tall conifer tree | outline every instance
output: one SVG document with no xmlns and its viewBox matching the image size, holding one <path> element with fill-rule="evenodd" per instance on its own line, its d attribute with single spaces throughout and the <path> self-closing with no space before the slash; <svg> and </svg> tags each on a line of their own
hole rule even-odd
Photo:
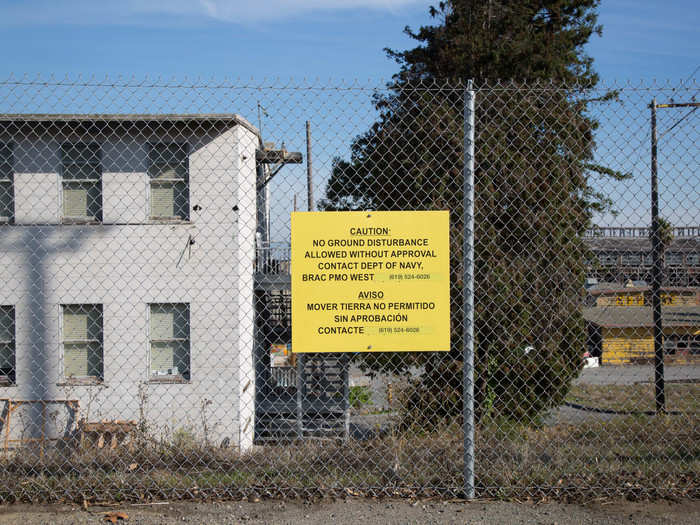
<svg viewBox="0 0 700 525">
<path fill-rule="evenodd" d="M 422 385 L 409 400 L 413 412 L 434 421 L 461 413 L 461 348 L 463 108 L 465 94 L 454 86 L 473 78 L 477 91 L 475 221 L 476 390 L 478 414 L 493 413 L 519 419 L 529 419 L 560 403 L 581 366 L 586 336 L 580 310 L 585 251 L 582 235 L 594 211 L 605 207 L 608 202 L 587 183 L 593 172 L 620 177 L 616 172 L 592 163 L 596 122 L 588 116 L 586 91 L 599 81 L 584 47 L 592 35 L 602 33 L 597 21 L 598 0 L 450 0 L 429 9 L 437 24 L 405 32 L 420 44 L 406 51 L 385 50 L 401 66 L 384 95 L 374 99 L 380 116 L 367 132 L 353 140 L 350 159 L 336 159 L 322 206 L 328 210 L 369 209 L 386 210 L 451 209 L 452 348 L 450 359 L 403 354 L 362 356 L 369 368 L 395 370 L 414 364 L 426 366 Z"/>
</svg>

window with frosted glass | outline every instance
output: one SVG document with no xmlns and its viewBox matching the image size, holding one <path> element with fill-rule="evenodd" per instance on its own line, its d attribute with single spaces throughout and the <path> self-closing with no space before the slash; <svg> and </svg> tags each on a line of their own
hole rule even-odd
<svg viewBox="0 0 700 525">
<path fill-rule="evenodd" d="M 0 143 L 0 224 L 5 223 L 12 223 L 14 219 L 14 173 L 13 150 L 12 145 Z"/>
<path fill-rule="evenodd" d="M 188 149 L 187 144 L 167 143 L 156 143 L 148 145 L 148 172 L 150 183 L 150 217 L 154 219 L 177 220 L 189 220 L 189 182 Z"/>
<path fill-rule="evenodd" d="M 150 373 L 152 379 L 190 379 L 190 320 L 189 305 L 182 303 L 150 304 Z"/>
<path fill-rule="evenodd" d="M 600 253 L 598 256 L 600 264 L 603 266 L 615 266 L 618 262 L 618 258 L 617 254 L 607 253 Z"/>
<path fill-rule="evenodd" d="M 642 260 L 641 254 L 637 253 L 623 253 L 621 257 L 621 264 L 628 266 L 635 266 L 641 264 Z"/>
<path fill-rule="evenodd" d="M 102 220 L 102 181 L 101 150 L 99 144 L 93 143 L 72 143 L 62 145 L 61 150 L 62 206 L 62 214 L 64 222 L 93 222 Z"/>
<path fill-rule="evenodd" d="M 15 310 L 13 306 L 6 306 L 4 305 L 0 307 L 0 386 L 6 386 L 15 384 Z"/>
<path fill-rule="evenodd" d="M 83 304 L 79 305 L 63 305 L 62 309 L 64 364 L 64 375 L 66 379 L 83 379 L 97 381 L 102 381 L 103 377 L 103 318 L 101 305 Z"/>
<path fill-rule="evenodd" d="M 665 261 L 667 265 L 672 266 L 681 266 L 683 263 L 683 254 L 675 252 L 667 252 L 665 255 Z"/>
</svg>

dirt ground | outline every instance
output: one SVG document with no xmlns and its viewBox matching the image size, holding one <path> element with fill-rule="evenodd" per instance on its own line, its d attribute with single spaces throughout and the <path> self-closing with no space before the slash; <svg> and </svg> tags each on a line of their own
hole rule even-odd
<svg viewBox="0 0 700 525">
<path fill-rule="evenodd" d="M 553 503 L 535 504 L 496 502 L 455 502 L 351 499 L 342 501 L 314 503 L 299 501 L 222 502 L 210 503 L 185 502 L 138 505 L 128 504 L 116 506 L 91 506 L 86 510 L 79 506 L 57 505 L 0 505 L 0 525 L 87 524 L 108 523 L 105 518 L 109 512 L 125 513 L 128 519 L 116 521 L 125 525 L 147 524 L 160 525 L 182 523 L 209 524 L 304 524 L 355 523 L 388 525 L 399 524 L 541 524 L 545 525 L 584 524 L 653 524 L 666 523 L 695 525 L 700 522 L 700 501 L 637 503 L 622 501 L 573 505 Z"/>
</svg>

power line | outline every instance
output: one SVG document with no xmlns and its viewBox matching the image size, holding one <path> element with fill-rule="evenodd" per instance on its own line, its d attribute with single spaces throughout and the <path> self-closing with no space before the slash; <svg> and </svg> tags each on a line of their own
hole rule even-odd
<svg viewBox="0 0 700 525">
<path fill-rule="evenodd" d="M 699 107 L 695 106 L 687 113 L 676 122 L 669 128 L 659 135 L 659 138 L 661 138 L 672 130 L 690 115 L 698 109 L 698 108 Z"/>
<path fill-rule="evenodd" d="M 653 104 L 655 108 L 668 108 L 689 107 L 693 108 L 686 114 L 677 121 L 669 128 L 659 135 L 659 139 L 660 138 L 668 133 L 695 111 L 700 107 L 700 102 L 695 102 L 695 98 L 693 95 L 693 102 L 677 103 L 673 102 L 669 103 L 656 104 L 655 101 Z M 696 70 L 700 69 L 700 65 Z M 690 75 L 692 76 L 694 73 Z"/>
<path fill-rule="evenodd" d="M 689 76 L 683 84 L 686 84 L 700 69 L 700 65 L 698 65 L 695 69 Z M 694 101 L 697 99 L 695 98 L 698 92 L 700 92 L 700 90 L 695 90 L 697 91 L 693 94 L 692 99 Z M 695 83 L 696 85 L 698 84 L 696 83 Z"/>
<path fill-rule="evenodd" d="M 700 69 L 700 65 L 698 65 L 695 69 L 682 84 L 684 84 L 688 82 Z"/>
</svg>

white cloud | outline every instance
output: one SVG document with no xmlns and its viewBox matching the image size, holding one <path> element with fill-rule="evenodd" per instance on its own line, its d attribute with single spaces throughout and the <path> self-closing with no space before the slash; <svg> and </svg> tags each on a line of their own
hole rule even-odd
<svg viewBox="0 0 700 525">
<path fill-rule="evenodd" d="M 199 0 L 200 5 L 205 9 L 207 15 L 213 18 L 232 21 L 239 19 L 260 19 L 264 17 L 276 17 L 292 15 L 314 10 L 335 10 L 359 8 L 378 10 L 395 10 L 408 5 L 414 5 L 418 3 L 425 3 L 418 0 L 263 0 L 258 2 L 252 1 L 224 0 Z"/>
<path fill-rule="evenodd" d="M 183 21 L 196 19 L 229 22 L 257 22 L 298 16 L 315 11 L 334 11 L 352 9 L 368 9 L 378 11 L 397 11 L 404 7 L 430 4 L 429 0 L 160 0 L 114 0 L 107 2 L 96 0 L 26 0 L 22 2 L 0 3 L 0 25 L 67 24 L 105 24 L 134 22 L 147 23 L 144 17 L 166 17 L 170 19 Z"/>
</svg>

